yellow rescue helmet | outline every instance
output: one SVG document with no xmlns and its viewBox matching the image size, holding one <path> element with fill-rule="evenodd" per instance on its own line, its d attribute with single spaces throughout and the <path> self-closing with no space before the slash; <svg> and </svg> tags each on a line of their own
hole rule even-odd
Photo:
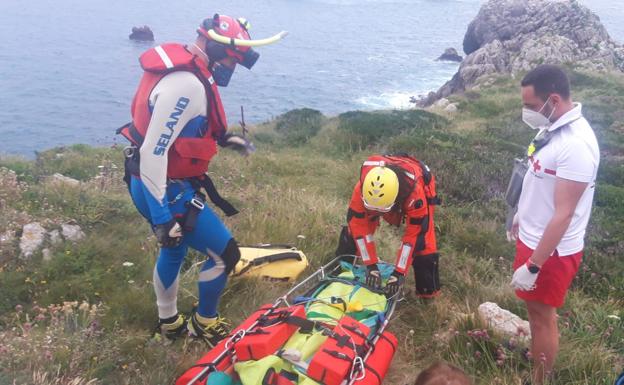
<svg viewBox="0 0 624 385">
<path fill-rule="evenodd" d="M 399 190 L 399 181 L 398 177 L 394 171 L 387 167 L 378 166 L 371 169 L 365 176 L 362 186 L 362 197 L 364 204 L 367 209 L 385 213 L 390 211 L 395 203 Z"/>
</svg>

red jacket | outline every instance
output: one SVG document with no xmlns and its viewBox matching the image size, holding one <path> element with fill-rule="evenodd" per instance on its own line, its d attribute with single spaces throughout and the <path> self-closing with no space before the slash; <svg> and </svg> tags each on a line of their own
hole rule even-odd
<svg viewBox="0 0 624 385">
<path fill-rule="evenodd" d="M 353 192 L 347 216 L 349 231 L 355 241 L 358 253 L 362 257 L 366 265 L 377 263 L 378 259 L 373 236 L 378 226 L 381 217 L 388 223 L 399 226 L 403 221 L 406 225 L 401 246 L 398 251 L 396 262 L 396 270 L 405 275 L 411 264 L 413 256 L 427 255 L 437 253 L 437 249 L 434 225 L 434 206 L 439 203 L 435 190 L 435 178 L 424 163 L 407 156 L 376 156 L 371 157 L 363 164 L 360 180 L 356 185 Z M 399 167 L 403 172 L 399 177 L 402 188 L 397 199 L 400 200 L 390 212 L 384 214 L 366 209 L 363 202 L 361 188 L 362 182 L 370 168 L 381 165 L 380 161 L 387 165 Z"/>
<path fill-rule="evenodd" d="M 151 119 L 151 112 L 149 106 L 149 97 L 156 84 L 167 74 L 177 71 L 185 71 L 192 72 L 204 85 L 208 102 L 207 109 L 207 126 L 200 137 L 178 137 L 172 146 L 168 154 L 168 163 L 167 178 L 178 179 L 203 175 L 207 171 L 210 160 L 217 152 L 216 141 L 223 136 L 227 128 L 225 115 L 217 86 L 206 66 L 198 57 L 187 50 L 185 46 L 178 44 L 165 44 L 151 49 L 141 55 L 140 62 L 144 72 L 131 106 L 132 124 L 121 129 L 121 134 L 137 146 L 141 146 Z"/>
</svg>

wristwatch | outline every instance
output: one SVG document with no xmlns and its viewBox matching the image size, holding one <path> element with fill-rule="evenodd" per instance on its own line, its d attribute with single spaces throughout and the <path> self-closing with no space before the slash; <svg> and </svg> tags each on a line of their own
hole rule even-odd
<svg viewBox="0 0 624 385">
<path fill-rule="evenodd" d="M 529 259 L 527 262 L 527 267 L 530 273 L 535 274 L 537 274 L 540 270 L 540 266 L 534 263 Z"/>
</svg>

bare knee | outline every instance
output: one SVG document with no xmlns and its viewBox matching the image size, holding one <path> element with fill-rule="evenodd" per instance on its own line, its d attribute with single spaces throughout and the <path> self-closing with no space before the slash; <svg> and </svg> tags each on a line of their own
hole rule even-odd
<svg viewBox="0 0 624 385">
<path fill-rule="evenodd" d="M 529 320 L 531 332 L 532 334 L 542 336 L 550 335 L 558 333 L 556 309 L 550 306 L 539 303 L 527 301 L 527 308 L 529 315 Z"/>
<path fill-rule="evenodd" d="M 537 302 L 531 301 L 526 301 L 527 308 L 529 315 L 530 320 L 533 321 L 533 320 L 538 321 L 541 323 L 550 323 L 556 320 L 556 310 L 554 307 Z"/>
</svg>

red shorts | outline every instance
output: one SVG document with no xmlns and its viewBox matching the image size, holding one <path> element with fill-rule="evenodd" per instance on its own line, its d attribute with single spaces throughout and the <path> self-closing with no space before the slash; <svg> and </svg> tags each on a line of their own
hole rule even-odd
<svg viewBox="0 0 624 385">
<path fill-rule="evenodd" d="M 535 301 L 558 308 L 564 304 L 567 291 L 579 268 L 581 260 L 583 255 L 583 251 L 567 256 L 560 256 L 556 252 L 548 258 L 541 268 L 533 290 L 529 291 L 516 290 L 517 297 L 526 301 Z M 525 263 L 533 255 L 533 250 L 518 239 L 516 246 L 516 253 L 513 265 L 514 271 Z"/>
</svg>

